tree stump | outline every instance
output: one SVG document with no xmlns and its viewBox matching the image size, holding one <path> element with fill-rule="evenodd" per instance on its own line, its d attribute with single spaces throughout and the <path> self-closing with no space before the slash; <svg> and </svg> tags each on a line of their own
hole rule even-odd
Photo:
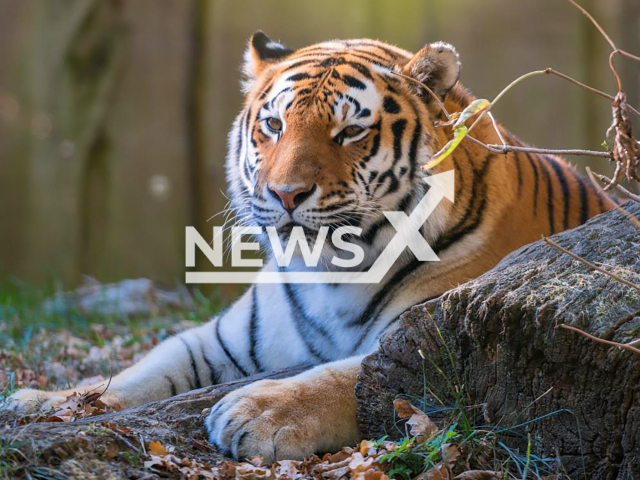
<svg viewBox="0 0 640 480">
<path fill-rule="evenodd" d="M 435 306 L 416 306 L 402 316 L 402 328 L 382 340 L 379 351 L 365 359 L 356 390 L 359 404 L 359 418 L 365 438 L 378 438 L 386 434 L 397 437 L 392 402 L 398 394 L 422 396 L 428 390 L 446 403 L 453 403 L 452 384 L 461 388 L 468 405 L 485 404 L 479 424 L 506 427 L 519 425 L 555 412 L 550 416 L 518 428 L 520 447 L 526 448 L 528 433 L 536 454 L 560 459 L 571 478 L 617 479 L 640 478 L 640 355 L 593 341 L 578 333 L 559 328 L 563 324 L 575 327 L 600 338 L 626 344 L 640 337 L 640 292 L 590 268 L 540 240 L 521 248 L 484 275 L 444 294 Z M 556 235 L 552 239 L 562 247 L 640 286 L 640 230 L 619 212 L 613 211 L 596 217 L 581 227 Z M 640 216 L 640 205 L 625 207 L 636 216 Z"/>
</svg>

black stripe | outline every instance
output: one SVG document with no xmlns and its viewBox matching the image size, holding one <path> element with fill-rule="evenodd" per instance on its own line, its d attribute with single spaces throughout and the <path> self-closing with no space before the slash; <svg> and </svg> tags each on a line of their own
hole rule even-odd
<svg viewBox="0 0 640 480">
<path fill-rule="evenodd" d="M 547 184 L 547 200 L 548 218 L 550 230 L 551 234 L 555 233 L 554 205 L 553 200 L 554 200 L 553 187 L 551 177 L 548 169 L 542 161 L 540 164 L 542 172 Z"/>
<path fill-rule="evenodd" d="M 342 76 L 342 80 L 349 86 L 360 90 L 364 90 L 366 89 L 366 85 L 361 81 L 354 77 L 350 75 L 344 75 Z"/>
<path fill-rule="evenodd" d="M 190 359 L 191 367 L 193 371 L 193 375 L 195 382 L 195 388 L 202 388 L 202 384 L 197 368 L 195 358 L 193 352 L 191 348 L 184 338 L 180 337 L 179 338 L 183 343 L 187 349 Z M 189 380 L 190 386 L 193 385 Z M 191 389 L 193 390 L 193 386 Z"/>
<path fill-rule="evenodd" d="M 258 373 L 264 370 L 260 363 L 256 352 L 257 342 L 257 333 L 258 325 L 260 322 L 259 317 L 257 295 L 257 285 L 254 285 L 252 289 L 252 302 L 250 324 L 249 330 L 250 342 L 250 352 L 249 350 L 250 357 Z"/>
<path fill-rule="evenodd" d="M 373 77 L 369 69 L 363 64 L 358 62 L 352 61 L 351 61 L 346 62 L 346 63 L 356 69 L 361 74 L 369 79 L 373 79 Z"/>
<path fill-rule="evenodd" d="M 177 395 L 177 390 L 176 385 L 172 379 L 167 375 L 165 375 L 164 378 L 169 382 L 170 390 L 170 394 L 172 397 L 176 395 Z"/>
<path fill-rule="evenodd" d="M 299 335 L 310 353 L 319 360 L 323 362 L 327 362 L 330 360 L 319 351 L 315 347 L 310 341 L 307 335 L 307 331 L 311 325 L 315 331 L 313 333 L 319 332 L 327 341 L 331 342 L 328 332 L 322 326 L 318 324 L 306 315 L 293 291 L 291 284 L 283 283 L 283 287 L 293 315 L 294 324 Z"/>
<path fill-rule="evenodd" d="M 374 188 L 374 193 L 381 187 L 383 186 L 387 178 L 389 178 L 390 182 L 386 192 L 381 196 L 383 197 L 388 195 L 397 191 L 399 187 L 399 182 L 395 175 L 392 168 L 390 168 L 385 172 L 380 175 L 378 182 L 375 189 Z"/>
<path fill-rule="evenodd" d="M 302 73 L 297 73 L 290 76 L 285 80 L 289 81 L 293 82 L 311 78 L 311 77 L 312 76 L 305 72 L 300 72 Z"/>
<path fill-rule="evenodd" d="M 564 204 L 564 209 L 563 226 L 564 230 L 569 229 L 569 218 L 570 202 L 571 194 L 566 177 L 561 165 L 553 158 L 548 156 L 544 156 L 545 160 L 552 166 L 561 186 L 563 196 Z"/>
<path fill-rule="evenodd" d="M 350 52 L 350 56 L 366 61 L 381 67 L 388 68 L 390 67 L 389 62 L 381 57 L 374 54 L 365 54 L 362 52 L 357 52 L 353 51 L 355 52 Z"/>
<path fill-rule="evenodd" d="M 574 172 L 574 176 L 579 188 L 580 204 L 580 224 L 584 223 L 588 220 L 589 216 L 589 199 L 587 187 L 585 181 L 580 174 Z"/>
<path fill-rule="evenodd" d="M 404 131 L 406 127 L 407 122 L 404 118 L 400 120 L 398 120 L 392 124 L 391 129 L 394 136 L 394 158 L 393 165 L 395 166 L 396 163 L 402 155 L 402 136 Z"/>
<path fill-rule="evenodd" d="M 376 293 L 371 299 L 365 308 L 357 318 L 353 319 L 349 322 L 349 326 L 361 326 L 372 320 L 376 311 L 384 308 L 383 301 L 394 288 L 397 285 L 409 274 L 422 263 L 414 257 L 412 261 L 396 272 Z"/>
<path fill-rule="evenodd" d="M 217 321 L 216 320 L 215 333 L 216 337 L 225 354 L 240 373 L 245 377 L 249 375 L 248 373 L 238 362 L 232 355 L 222 338 L 219 329 L 221 321 L 223 317 L 219 317 Z"/>
<path fill-rule="evenodd" d="M 483 219 L 483 215 L 487 205 L 487 186 L 484 178 L 488 171 L 495 154 L 490 152 L 486 157 L 482 166 L 479 170 L 474 170 L 471 185 L 471 191 L 465 211 L 461 219 L 435 242 L 434 251 L 437 253 L 446 249 L 477 229 L 481 224 Z"/>
<path fill-rule="evenodd" d="M 395 293 L 403 286 L 405 282 L 415 270 L 419 268 L 424 263 L 415 258 L 392 276 L 390 280 L 377 292 L 359 317 L 351 321 L 350 325 L 367 325 L 352 349 L 351 354 L 355 353 L 361 346 L 383 311 L 384 311 L 395 296 Z"/>
<path fill-rule="evenodd" d="M 312 60 L 308 59 L 310 60 L 302 60 L 292 64 L 287 67 L 284 71 L 289 71 L 308 64 L 317 63 L 317 61 L 316 60 Z"/>
<path fill-rule="evenodd" d="M 350 47 L 357 47 L 359 46 L 369 48 L 377 49 L 383 52 L 391 58 L 386 60 L 395 60 L 399 57 L 399 53 L 389 48 L 366 40 L 362 41 L 357 40 L 355 41 L 348 41 L 347 44 Z M 374 54 L 368 50 L 364 50 L 356 49 L 358 51 Z"/>
<path fill-rule="evenodd" d="M 386 112 L 392 114 L 397 114 L 401 112 L 401 108 L 399 104 L 390 96 L 385 96 L 384 100 L 383 101 L 383 107 L 385 111 Z"/>
<path fill-rule="evenodd" d="M 375 222 L 361 237 L 364 242 L 371 245 L 375 239 L 375 238 L 382 227 L 390 225 L 386 217 L 384 217 Z"/>
<path fill-rule="evenodd" d="M 518 197 L 520 197 L 522 193 L 523 183 L 523 179 L 521 167 L 519 159 L 519 155 L 516 153 L 514 153 L 514 160 L 516 167 L 517 171 L 518 187 Z"/>
<path fill-rule="evenodd" d="M 378 153 L 380 145 L 380 133 L 375 133 L 377 134 L 373 137 L 373 141 L 371 149 L 369 152 L 363 159 L 364 162 L 368 162 L 372 158 Z"/>
<path fill-rule="evenodd" d="M 416 115 L 416 123 L 414 129 L 413 136 L 411 141 L 409 153 L 410 173 L 409 179 L 413 180 L 417 166 L 417 152 L 422 130 L 421 124 L 418 117 Z"/>
<path fill-rule="evenodd" d="M 273 82 L 272 82 L 263 90 L 259 97 L 259 100 L 264 100 L 268 94 L 271 90 L 273 86 Z"/>
<path fill-rule="evenodd" d="M 204 347 L 201 343 L 201 354 L 205 363 L 209 369 L 210 375 L 210 385 L 216 385 L 220 383 L 220 379 L 214 366 L 213 363 L 209 360 L 204 351 Z"/>
<path fill-rule="evenodd" d="M 535 161 L 529 153 L 530 152 L 524 152 L 532 168 L 534 176 L 534 181 L 533 204 L 533 213 L 535 218 L 537 215 L 538 191 L 539 191 L 539 176 L 538 167 Z"/>
</svg>

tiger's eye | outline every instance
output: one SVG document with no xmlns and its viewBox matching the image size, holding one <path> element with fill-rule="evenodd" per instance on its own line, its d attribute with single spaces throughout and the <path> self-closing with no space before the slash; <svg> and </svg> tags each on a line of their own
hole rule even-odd
<svg viewBox="0 0 640 480">
<path fill-rule="evenodd" d="M 342 137 L 348 138 L 356 136 L 360 134 L 364 129 L 364 128 L 358 125 L 350 125 L 343 129 L 341 133 Z"/>
<path fill-rule="evenodd" d="M 279 132 L 282 130 L 282 126 L 283 126 L 282 122 L 279 118 L 271 117 L 266 120 L 266 123 L 269 129 L 275 132 Z"/>
</svg>

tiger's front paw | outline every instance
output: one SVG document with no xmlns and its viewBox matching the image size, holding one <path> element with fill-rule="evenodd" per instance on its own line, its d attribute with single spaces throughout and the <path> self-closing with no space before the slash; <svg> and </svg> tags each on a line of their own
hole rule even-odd
<svg viewBox="0 0 640 480">
<path fill-rule="evenodd" d="M 121 410 L 120 400 L 119 402 L 120 397 L 114 392 L 109 391 L 105 392 L 106 381 L 86 387 L 72 389 L 61 391 L 44 391 L 32 389 L 22 389 L 17 391 L 13 394 L 3 403 L 2 408 L 16 413 L 20 415 L 28 415 L 40 412 L 49 412 L 69 404 L 68 403 L 70 396 L 78 396 L 88 403 L 92 403 L 99 398 L 101 403 L 105 404 L 116 410 Z"/>
<path fill-rule="evenodd" d="M 226 454 L 238 459 L 258 455 L 267 463 L 284 459 L 302 459 L 314 452 L 336 450 L 343 446 L 356 443 L 359 438 L 359 429 L 356 419 L 356 407 L 354 390 L 349 385 L 341 386 L 343 391 L 336 391 L 335 385 L 329 385 L 321 379 L 301 380 L 295 378 L 282 380 L 265 380 L 246 386 L 227 395 L 214 406 L 206 421 L 210 440 Z"/>
<path fill-rule="evenodd" d="M 21 415 L 27 415 L 41 411 L 45 411 L 53 409 L 64 403 L 67 397 L 61 392 L 49 392 L 31 389 L 21 389 L 12 394 L 4 403 L 3 408 Z"/>
</svg>

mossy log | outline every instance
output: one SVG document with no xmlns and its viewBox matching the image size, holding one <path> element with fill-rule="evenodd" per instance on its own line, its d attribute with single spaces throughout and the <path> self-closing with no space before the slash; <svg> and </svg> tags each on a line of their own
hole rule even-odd
<svg viewBox="0 0 640 480">
<path fill-rule="evenodd" d="M 640 478 L 640 354 L 601 344 L 580 334 L 558 326 L 569 325 L 600 338 L 625 344 L 640 338 L 640 292 L 602 273 L 593 270 L 542 241 L 520 248 L 486 274 L 446 293 L 436 304 L 416 306 L 402 316 L 402 328 L 382 340 L 379 351 L 365 359 L 356 390 L 359 404 L 358 416 L 365 437 L 398 436 L 391 402 L 399 394 L 422 396 L 427 390 L 445 403 L 454 403 L 453 387 L 459 388 L 467 405 L 482 405 L 479 424 L 506 427 L 527 424 L 512 431 L 511 441 L 525 451 L 528 436 L 537 455 L 560 459 L 570 478 L 617 479 Z M 596 217 L 581 227 L 556 235 L 551 239 L 566 249 L 640 286 L 640 230 L 619 212 L 613 211 Z M 631 205 L 627 209 L 640 217 L 640 205 Z"/>
</svg>

